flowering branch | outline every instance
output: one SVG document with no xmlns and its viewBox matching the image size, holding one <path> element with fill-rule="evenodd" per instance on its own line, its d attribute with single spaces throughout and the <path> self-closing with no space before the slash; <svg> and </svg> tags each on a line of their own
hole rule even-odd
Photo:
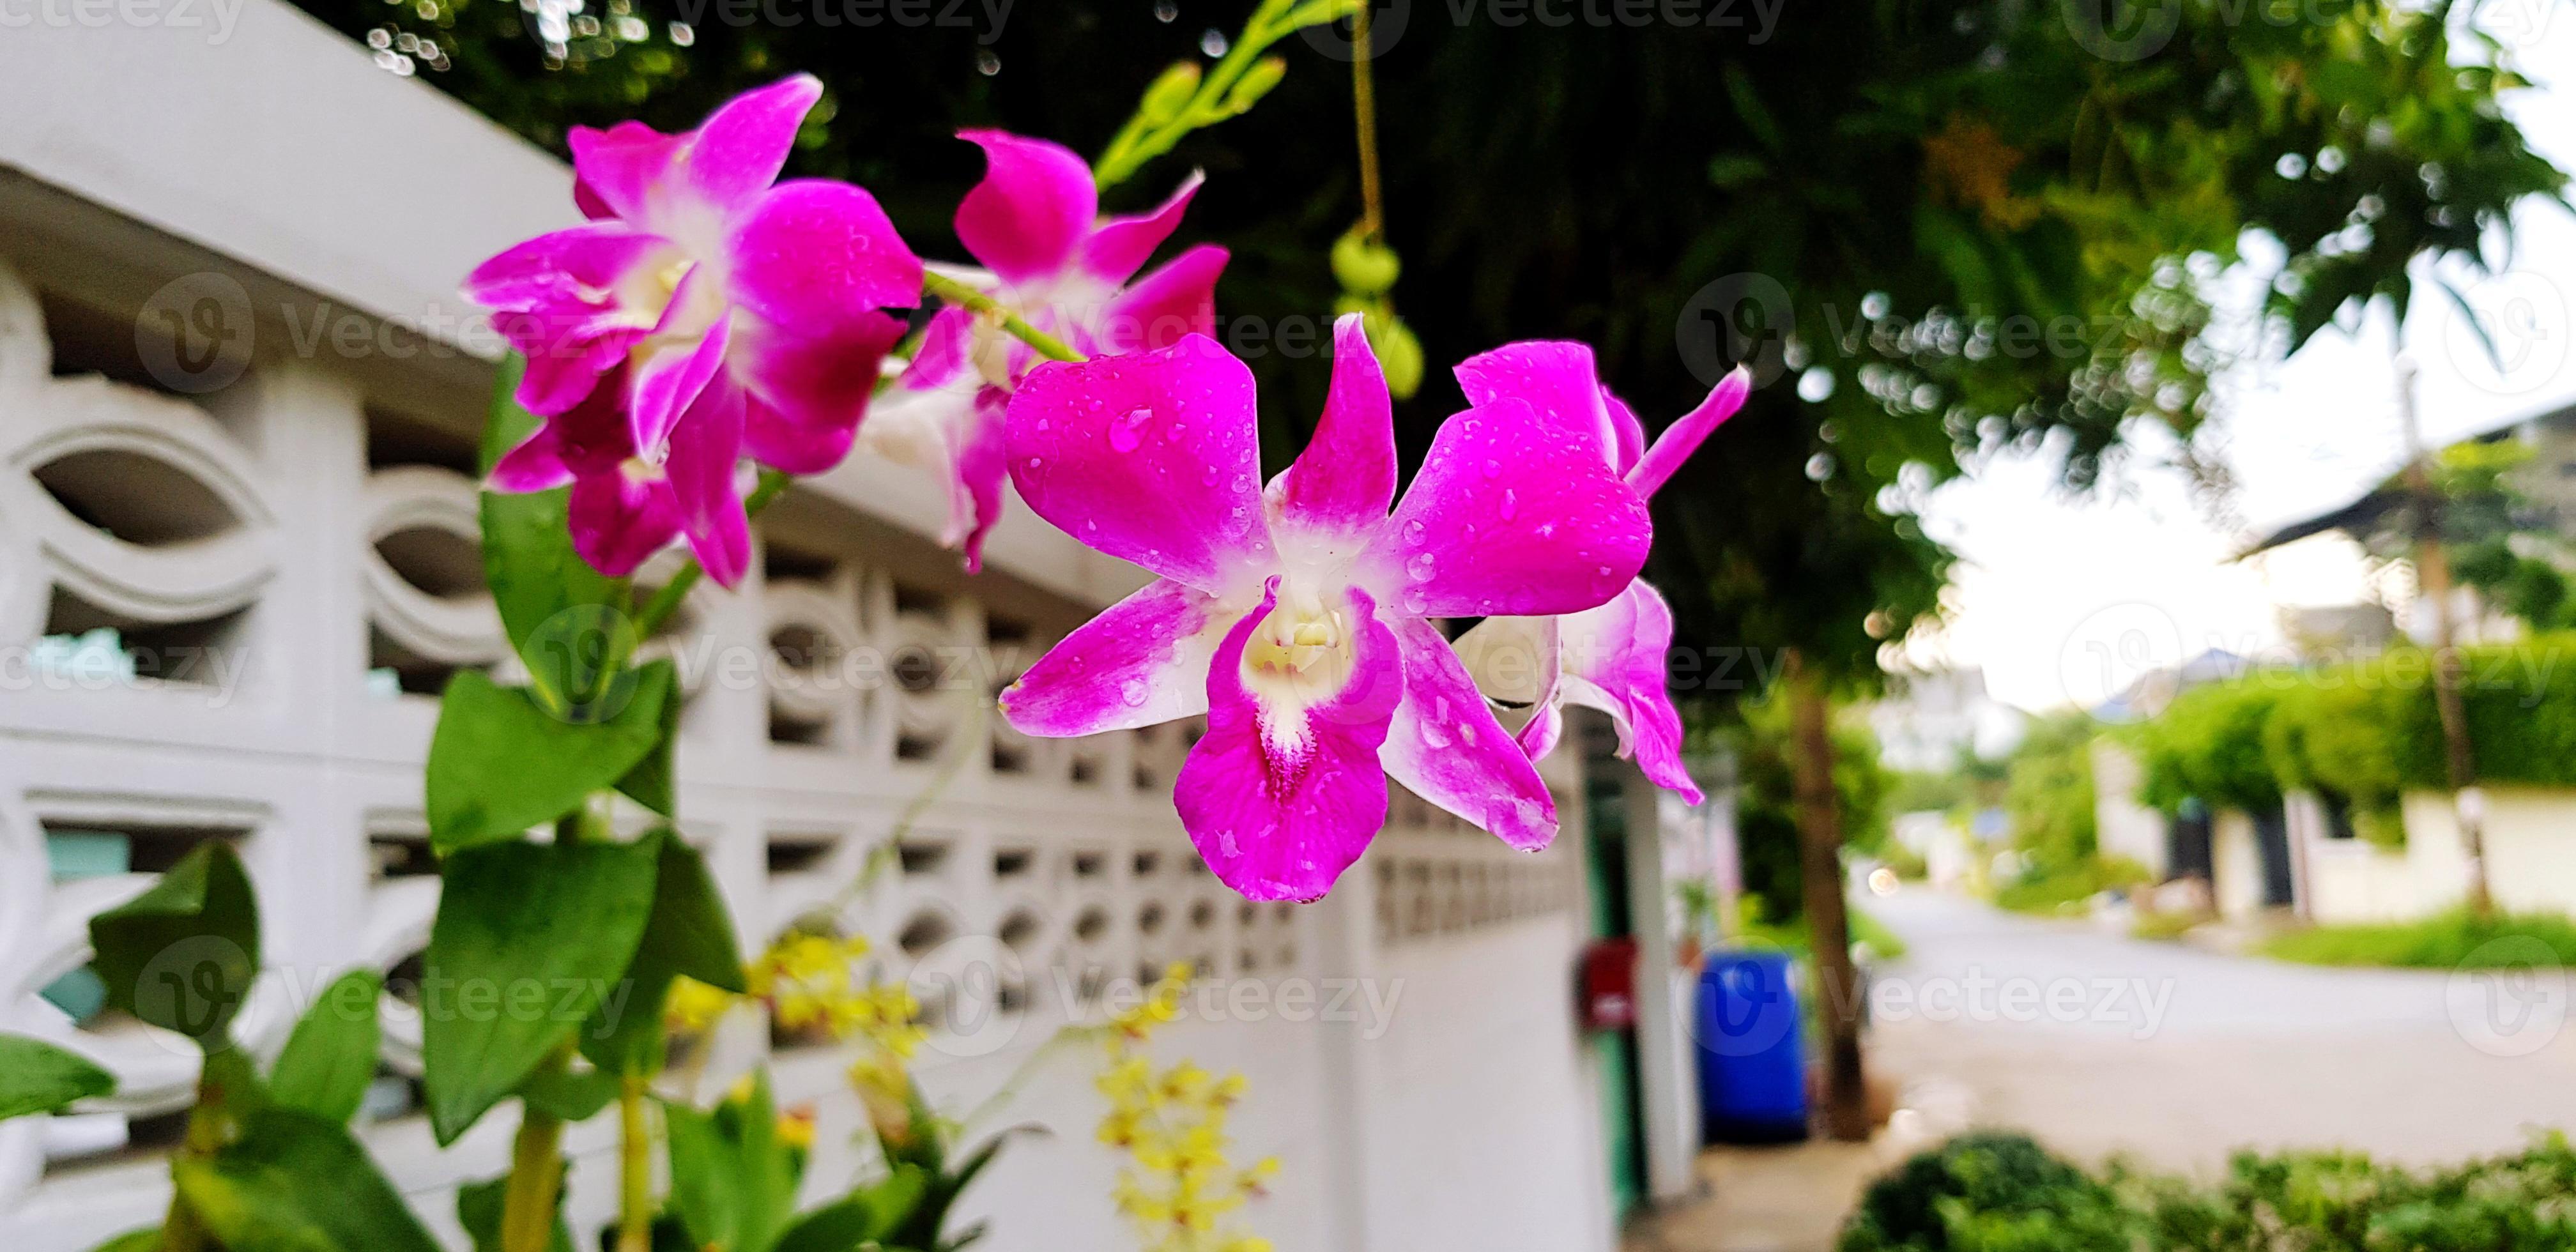
<svg viewBox="0 0 2576 1252">
<path fill-rule="evenodd" d="M 1126 179 L 1148 161 L 1169 151 L 1182 138 L 1196 130 L 1244 113 L 1284 78 L 1285 62 L 1277 57 L 1262 59 L 1260 54 L 1281 39 L 1301 29 L 1351 16 L 1361 8 L 1359 0 L 1263 0 L 1225 55 L 1204 75 L 1194 63 L 1177 63 L 1148 88 L 1138 110 L 1121 129 L 1093 167 L 1096 185 L 1103 190 Z"/>
</svg>

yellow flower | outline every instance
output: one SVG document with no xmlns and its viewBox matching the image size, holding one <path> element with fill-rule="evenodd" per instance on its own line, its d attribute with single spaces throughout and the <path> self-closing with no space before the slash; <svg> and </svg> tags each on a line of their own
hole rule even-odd
<svg viewBox="0 0 2576 1252">
<path fill-rule="evenodd" d="M 702 1034 L 732 1006 L 736 998 L 733 994 L 685 976 L 679 976 L 672 982 L 665 1004 L 665 1022 L 667 1030 L 681 1034 Z"/>
<path fill-rule="evenodd" d="M 1120 1170 L 1111 1199 L 1136 1230 L 1145 1252 L 1269 1252 L 1266 1240 L 1221 1227 L 1249 1196 L 1263 1194 L 1265 1181 L 1278 1171 L 1276 1158 L 1267 1158 L 1246 1169 L 1237 1169 L 1228 1158 L 1227 1115 L 1247 1091 L 1241 1074 L 1218 1076 L 1185 1059 L 1159 1071 L 1141 1050 L 1156 1026 L 1175 1019 L 1190 971 L 1186 965 L 1174 965 L 1137 1008 L 1113 1016 L 1106 1037 L 1107 1059 L 1094 1084 L 1110 1105 L 1096 1132 L 1102 1143 L 1125 1151 L 1130 1167 Z"/>
<path fill-rule="evenodd" d="M 816 1116 L 814 1109 L 809 1105 L 789 1110 L 779 1115 L 776 1132 L 779 1140 L 799 1149 L 810 1150 L 815 1140 Z"/>
</svg>

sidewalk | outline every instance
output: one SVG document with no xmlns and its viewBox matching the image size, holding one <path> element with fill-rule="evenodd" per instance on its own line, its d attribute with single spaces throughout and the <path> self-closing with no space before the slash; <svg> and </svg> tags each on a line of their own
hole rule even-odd
<svg viewBox="0 0 2576 1252">
<path fill-rule="evenodd" d="M 1964 1086 L 1936 1078 L 1904 1086 L 1894 1117 L 1868 1144 L 1813 1139 L 1801 1144 L 1755 1147 L 1713 1146 L 1698 1158 L 1703 1197 L 1635 1219 L 1623 1238 L 1623 1252 L 1830 1252 L 1844 1219 L 1868 1184 L 1910 1156 L 1964 1129 L 1969 1123 L 1969 1097 Z"/>
</svg>

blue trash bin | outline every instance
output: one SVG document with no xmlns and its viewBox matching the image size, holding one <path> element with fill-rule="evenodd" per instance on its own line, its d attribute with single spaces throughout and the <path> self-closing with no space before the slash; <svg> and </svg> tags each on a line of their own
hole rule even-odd
<svg viewBox="0 0 2576 1252">
<path fill-rule="evenodd" d="M 1790 955 L 1775 951 L 1727 950 L 1709 955 L 1698 983 L 1693 1016 L 1705 1137 L 1711 1142 L 1754 1143 L 1792 1141 L 1807 1137 L 1809 1112 L 1800 1008 Z"/>
</svg>

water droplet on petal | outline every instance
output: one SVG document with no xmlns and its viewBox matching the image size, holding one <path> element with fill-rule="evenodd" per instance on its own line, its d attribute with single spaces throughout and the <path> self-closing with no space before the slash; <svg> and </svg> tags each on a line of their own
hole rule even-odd
<svg viewBox="0 0 2576 1252">
<path fill-rule="evenodd" d="M 1427 600 L 1418 589 L 1407 591 L 1403 598 L 1404 607 L 1409 614 L 1418 616 L 1424 614 L 1427 609 Z"/>
<path fill-rule="evenodd" d="M 1504 521 L 1513 520 L 1517 514 L 1516 493 L 1511 489 L 1505 489 L 1500 508 L 1500 515 Z"/>
<path fill-rule="evenodd" d="M 1503 470 L 1499 460 L 1489 459 L 1483 464 L 1483 475 L 1490 480 L 1498 478 Z"/>
<path fill-rule="evenodd" d="M 1110 424 L 1108 434 L 1110 444 L 1117 452 L 1126 453 L 1135 451 L 1141 445 L 1143 428 L 1153 417 L 1152 409 L 1140 407 L 1129 412 Z"/>
<path fill-rule="evenodd" d="M 1142 678 L 1130 678 L 1121 687 L 1121 698 L 1128 707 L 1141 707 L 1148 698 L 1149 688 Z"/>
<path fill-rule="evenodd" d="M 1420 724 L 1419 731 L 1421 739 L 1426 746 L 1436 751 L 1445 749 L 1451 746 L 1452 740 L 1444 728 L 1430 721 L 1425 721 Z"/>
<path fill-rule="evenodd" d="M 1418 520 L 1409 520 L 1404 527 L 1404 535 L 1406 542 L 1413 544 L 1419 544 L 1425 539 L 1426 529 L 1423 523 Z"/>
<path fill-rule="evenodd" d="M 1434 576 L 1435 564 L 1433 556 L 1427 552 L 1421 552 L 1413 556 L 1406 566 L 1408 574 L 1415 582 L 1424 582 L 1429 580 Z"/>
</svg>

